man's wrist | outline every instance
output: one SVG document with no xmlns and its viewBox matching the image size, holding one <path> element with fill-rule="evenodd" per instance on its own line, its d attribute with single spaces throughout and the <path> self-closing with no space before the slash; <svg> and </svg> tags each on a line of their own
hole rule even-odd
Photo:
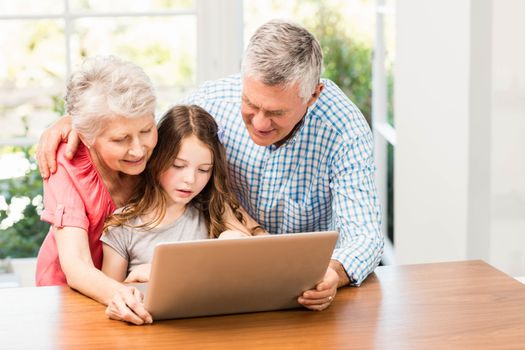
<svg viewBox="0 0 525 350">
<path fill-rule="evenodd" d="M 346 272 L 344 268 L 340 262 L 336 260 L 332 259 L 329 264 L 329 267 L 333 269 L 338 275 L 339 277 L 338 288 L 349 284 L 351 282 L 350 281 Z"/>
</svg>

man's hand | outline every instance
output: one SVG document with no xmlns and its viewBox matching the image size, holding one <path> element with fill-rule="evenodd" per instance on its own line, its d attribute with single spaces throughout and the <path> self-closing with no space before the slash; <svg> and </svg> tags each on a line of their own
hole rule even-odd
<svg viewBox="0 0 525 350">
<path fill-rule="evenodd" d="M 123 286 L 113 297 L 106 309 L 106 315 L 111 319 L 129 322 L 137 325 L 150 324 L 154 321 L 151 316 L 144 307 L 143 302 L 144 295 L 136 288 L 129 286 Z"/>
<path fill-rule="evenodd" d="M 37 146 L 37 161 L 42 178 L 46 179 L 56 171 L 56 155 L 58 147 L 61 142 L 67 142 L 66 153 L 66 157 L 71 160 L 77 149 L 80 140 L 76 132 L 71 129 L 71 117 L 65 116 L 44 131 L 41 136 Z"/>
<path fill-rule="evenodd" d="M 151 264 L 142 264 L 137 266 L 132 270 L 124 281 L 124 283 L 144 283 L 149 281 L 150 277 L 151 268 Z"/>
<path fill-rule="evenodd" d="M 337 288 L 340 280 L 338 273 L 331 267 L 328 267 L 323 280 L 312 289 L 304 292 L 298 299 L 298 302 L 308 309 L 319 311 L 326 309 L 331 303 L 334 299 L 337 292 Z"/>
<path fill-rule="evenodd" d="M 332 259 L 329 264 L 330 267 L 338 273 L 339 279 L 338 288 L 350 284 L 350 281 L 348 276 L 344 268 L 340 262 L 336 260 Z"/>
</svg>

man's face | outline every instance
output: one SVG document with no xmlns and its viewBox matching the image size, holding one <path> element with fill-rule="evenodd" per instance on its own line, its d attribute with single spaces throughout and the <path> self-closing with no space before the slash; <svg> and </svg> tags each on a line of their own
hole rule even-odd
<svg viewBox="0 0 525 350">
<path fill-rule="evenodd" d="M 280 86 L 269 86 L 247 75 L 244 79 L 241 112 L 243 119 L 251 138 L 257 145 L 264 146 L 269 146 L 273 144 L 280 146 L 290 137 L 294 128 L 301 120 L 305 114 L 308 108 L 318 97 L 317 89 L 310 100 L 304 103 L 299 96 L 299 86 L 297 83 L 287 88 Z"/>
</svg>

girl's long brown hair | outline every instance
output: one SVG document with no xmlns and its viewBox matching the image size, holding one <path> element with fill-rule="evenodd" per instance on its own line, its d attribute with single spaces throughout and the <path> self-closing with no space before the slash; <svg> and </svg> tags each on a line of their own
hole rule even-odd
<svg viewBox="0 0 525 350">
<path fill-rule="evenodd" d="M 187 205 L 192 205 L 203 214 L 209 231 L 210 238 L 217 238 L 221 232 L 234 228 L 226 225 L 223 218 L 228 207 L 231 208 L 232 214 L 245 226 L 247 221 L 239 209 L 240 205 L 233 193 L 230 185 L 224 148 L 218 137 L 218 127 L 212 116 L 198 105 L 179 105 L 170 109 L 162 118 L 158 126 L 158 141 L 144 171 L 140 176 L 139 182 L 129 202 L 120 213 L 114 214 L 107 219 L 105 229 L 111 226 L 129 226 L 131 219 L 152 213 L 152 219 L 137 227 L 149 229 L 153 228 L 161 222 L 165 216 L 167 203 L 166 199 L 167 195 L 160 185 L 160 176 L 172 166 L 179 151 L 183 139 L 192 135 L 196 136 L 200 141 L 207 145 L 212 153 L 213 165 L 210 179 L 204 189 Z M 249 229 L 252 234 L 261 226 Z"/>
</svg>

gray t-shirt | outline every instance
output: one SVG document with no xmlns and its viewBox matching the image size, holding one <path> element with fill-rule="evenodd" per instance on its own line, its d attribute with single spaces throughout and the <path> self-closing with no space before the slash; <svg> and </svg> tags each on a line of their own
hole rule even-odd
<svg viewBox="0 0 525 350">
<path fill-rule="evenodd" d="M 204 218 L 198 210 L 191 206 L 187 206 L 185 212 L 174 222 L 169 226 L 147 230 L 126 226 L 110 227 L 106 233 L 101 236 L 100 240 L 110 246 L 119 254 L 128 261 L 128 273 L 137 265 L 149 263 L 152 261 L 154 248 L 156 244 L 162 242 L 185 241 L 201 239 L 208 239 L 208 233 Z M 135 218 L 129 223 L 133 226 L 142 224 L 141 218 Z"/>
</svg>

